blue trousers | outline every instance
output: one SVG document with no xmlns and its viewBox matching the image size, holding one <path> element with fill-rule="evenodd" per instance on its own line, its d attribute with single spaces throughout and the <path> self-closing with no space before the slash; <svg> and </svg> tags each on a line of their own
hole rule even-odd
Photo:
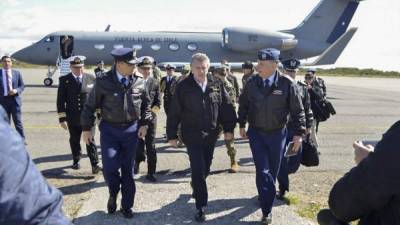
<svg viewBox="0 0 400 225">
<path fill-rule="evenodd" d="M 284 157 L 284 151 L 283 150 L 281 163 L 277 179 L 279 183 L 279 189 L 282 193 L 283 192 L 289 191 L 289 174 L 295 173 L 299 168 L 300 166 L 302 154 L 302 147 L 301 145 L 298 154 L 290 157 Z M 288 131 L 285 148 L 293 139 L 294 134 L 292 129 L 289 128 Z"/>
<path fill-rule="evenodd" d="M 208 198 L 208 193 L 206 181 L 207 176 L 209 175 L 213 157 L 215 145 L 217 138 L 214 134 L 200 140 L 199 137 L 193 139 L 199 139 L 198 141 L 194 142 L 185 142 L 187 149 L 189 157 L 191 170 L 191 178 L 194 196 L 197 209 L 207 206 Z"/>
<path fill-rule="evenodd" d="M 249 128 L 247 134 L 248 134 L 250 146 L 255 164 L 256 170 L 256 184 L 259 195 L 260 203 L 263 215 L 266 216 L 272 211 L 272 207 L 275 199 L 276 192 L 275 183 L 278 172 L 280 166 L 282 151 L 283 153 L 286 141 L 287 132 L 286 128 L 279 130 L 269 134 L 264 133 L 256 131 L 255 129 Z"/>
<path fill-rule="evenodd" d="M 21 106 L 17 104 L 16 99 L 15 101 L 14 97 L 5 97 L 4 97 L 2 102 L 1 100 L 1 104 L 6 112 L 7 115 L 10 120 L 12 119 L 15 127 L 17 131 L 24 140 L 25 138 L 22 122 Z"/>
<path fill-rule="evenodd" d="M 119 127 L 110 124 L 103 120 L 99 126 L 100 130 L 100 138 L 104 178 L 108 186 L 110 196 L 116 197 L 121 187 L 122 196 L 121 205 L 123 209 L 129 209 L 133 207 L 136 188 L 133 176 L 134 176 L 133 170 L 134 166 L 136 150 L 138 140 L 137 133 L 137 126 L 136 124 L 123 127 Z M 120 175 L 119 169 L 121 173 Z"/>
</svg>

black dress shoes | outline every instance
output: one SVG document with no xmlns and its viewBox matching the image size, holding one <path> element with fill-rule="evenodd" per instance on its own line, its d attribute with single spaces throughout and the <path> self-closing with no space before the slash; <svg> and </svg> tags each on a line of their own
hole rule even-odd
<svg viewBox="0 0 400 225">
<path fill-rule="evenodd" d="M 272 213 L 269 213 L 268 216 L 263 216 L 261 222 L 263 225 L 273 224 L 272 223 Z"/>
<path fill-rule="evenodd" d="M 195 215 L 195 221 L 200 222 L 204 222 L 206 219 L 206 217 L 203 209 L 198 209 L 197 213 Z"/>
<path fill-rule="evenodd" d="M 107 205 L 107 210 L 109 214 L 111 214 L 115 212 L 117 207 L 116 200 L 117 200 L 116 197 L 110 196 L 109 197 Z"/>
<path fill-rule="evenodd" d="M 130 209 L 125 209 L 121 208 L 121 212 L 125 218 L 129 218 L 128 219 L 133 217 L 133 211 L 129 208 Z"/>
<path fill-rule="evenodd" d="M 79 163 L 80 162 L 74 162 L 72 166 L 72 169 L 77 170 L 79 170 L 81 167 Z"/>
<path fill-rule="evenodd" d="M 152 174 L 147 174 L 145 178 L 149 181 L 152 182 L 156 182 L 157 181 L 156 177 Z"/>
<path fill-rule="evenodd" d="M 102 169 L 102 168 L 96 165 L 97 166 L 93 166 L 92 169 L 92 174 L 98 174 Z"/>
</svg>

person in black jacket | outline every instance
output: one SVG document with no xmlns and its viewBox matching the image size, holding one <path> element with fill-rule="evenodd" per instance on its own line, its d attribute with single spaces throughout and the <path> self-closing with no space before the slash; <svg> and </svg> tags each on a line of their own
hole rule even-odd
<svg viewBox="0 0 400 225">
<path fill-rule="evenodd" d="M 167 121 L 167 135 L 169 142 L 172 146 L 177 147 L 177 134 L 179 122 L 181 123 L 182 135 L 183 141 L 187 148 L 192 173 L 191 176 L 191 182 L 197 210 L 195 220 L 201 222 L 205 220 L 204 208 L 207 204 L 208 198 L 206 179 L 209 174 L 218 133 L 218 128 L 219 124 L 223 125 L 226 140 L 233 139 L 233 132 L 236 122 L 236 113 L 227 93 L 224 89 L 223 84 L 220 80 L 207 75 L 210 64 L 209 58 L 205 54 L 197 53 L 192 56 L 191 67 L 192 73 L 185 79 L 178 84 L 171 105 Z"/>
<path fill-rule="evenodd" d="M 353 168 L 335 183 L 330 193 L 329 200 L 329 210 L 322 210 L 318 216 L 318 222 L 322 225 L 333 225 L 348 224 L 350 221 L 359 220 L 359 225 L 400 225 L 400 153 L 399 149 L 400 143 L 400 121 L 397 121 L 383 136 L 381 140 L 376 144 L 375 148 L 369 145 L 365 146 L 362 142 L 355 142 L 353 145 L 355 153 L 355 161 L 357 166 Z"/>
<path fill-rule="evenodd" d="M 286 191 L 289 191 L 289 174 L 294 173 L 298 170 L 301 161 L 302 155 L 302 147 L 300 146 L 299 152 L 295 155 L 288 157 L 282 155 L 282 159 L 281 164 L 277 178 L 279 183 L 279 192 L 277 196 L 278 199 L 283 200 L 285 195 Z M 306 84 L 301 81 L 296 81 L 297 86 L 299 95 L 300 94 L 302 102 L 304 108 L 306 123 L 306 135 L 310 134 L 311 128 L 313 124 L 313 113 L 311 109 L 310 98 Z M 295 80 L 297 71 L 300 65 L 300 61 L 296 59 L 283 60 L 282 64 L 284 69 L 284 73 L 288 75 Z M 288 135 L 286 139 L 286 146 L 292 141 L 294 132 L 293 124 L 290 118 L 287 125 L 288 131 Z"/>
<path fill-rule="evenodd" d="M 147 133 L 144 140 L 143 139 L 139 139 L 137 152 L 136 157 L 135 170 L 135 174 L 139 173 L 139 168 L 140 162 L 145 161 L 147 156 L 148 171 L 147 172 L 146 179 L 152 182 L 156 181 L 155 173 L 156 173 L 157 154 L 156 153 L 155 140 L 157 124 L 157 114 L 160 110 L 161 101 L 160 96 L 160 88 L 159 83 L 157 79 L 151 76 L 152 72 L 153 63 L 154 59 L 149 56 L 143 56 L 138 59 L 138 71 L 142 74 L 145 83 L 145 87 L 149 95 L 150 99 L 150 105 L 152 117 L 151 121 L 148 125 Z"/>
<path fill-rule="evenodd" d="M 74 56 L 69 59 L 70 63 L 71 73 L 68 74 L 59 78 L 59 85 L 57 95 L 57 110 L 59 117 L 60 126 L 64 129 L 69 131 L 70 138 L 69 139 L 73 160 L 72 169 L 80 169 L 81 148 L 80 143 L 82 131 L 82 128 L 80 120 L 82 110 L 87 98 L 88 94 L 92 89 L 96 78 L 90 74 L 83 73 L 84 61 L 86 57 L 82 56 Z M 97 174 L 101 169 L 98 165 L 98 157 L 97 148 L 93 140 L 86 145 L 87 154 L 90 160 L 93 174 Z"/>
<path fill-rule="evenodd" d="M 249 142 L 256 168 L 256 183 L 263 216 L 261 220 L 263 224 L 268 224 L 272 223 L 272 216 L 271 212 L 276 193 L 275 182 L 281 161 L 286 141 L 287 131 L 286 127 L 290 113 L 293 129 L 293 151 L 298 151 L 302 141 L 302 136 L 305 131 L 305 115 L 299 91 L 293 79 L 286 75 L 281 74 L 277 71 L 280 52 L 276 49 L 268 48 L 259 51 L 257 68 L 258 74 L 249 79 L 239 99 L 239 117 L 240 133 L 243 139 L 249 137 Z M 245 128 L 247 121 L 250 124 L 246 135 Z"/>
<path fill-rule="evenodd" d="M 151 119 L 150 106 L 150 98 L 145 88 L 144 81 L 141 75 L 136 72 L 137 59 L 132 48 L 119 48 L 113 50 L 111 53 L 115 60 L 113 68 L 102 76 L 97 78 L 93 89 L 90 93 L 81 116 L 81 122 L 83 130 L 83 136 L 86 143 L 90 143 L 93 137 L 90 131 L 94 124 L 96 109 L 100 109 L 101 122 L 99 126 L 103 168 L 103 174 L 109 190 L 109 197 L 107 205 L 108 213 L 113 214 L 116 210 L 117 206 L 116 202 L 119 191 L 122 190 L 121 211 L 125 218 L 133 218 L 133 208 L 136 189 L 135 183 L 133 177 L 136 149 L 138 138 L 144 139 Z"/>
<path fill-rule="evenodd" d="M 97 66 L 94 70 L 94 73 L 96 77 L 102 76 L 105 72 L 104 66 L 104 62 L 105 61 L 101 60 L 97 62 Z"/>
</svg>

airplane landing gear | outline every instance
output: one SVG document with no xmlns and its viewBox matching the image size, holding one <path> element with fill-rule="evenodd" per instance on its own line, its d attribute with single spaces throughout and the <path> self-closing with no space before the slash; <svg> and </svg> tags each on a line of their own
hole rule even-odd
<svg viewBox="0 0 400 225">
<path fill-rule="evenodd" d="M 53 79 L 51 78 L 45 78 L 43 82 L 45 86 L 51 86 L 53 83 Z"/>
<path fill-rule="evenodd" d="M 53 82 L 52 76 L 54 75 L 57 70 L 57 67 L 55 67 L 52 71 L 51 68 L 52 67 L 48 66 L 48 71 L 46 76 L 47 76 L 43 81 L 44 85 L 48 87 L 51 86 L 52 86 Z"/>
</svg>

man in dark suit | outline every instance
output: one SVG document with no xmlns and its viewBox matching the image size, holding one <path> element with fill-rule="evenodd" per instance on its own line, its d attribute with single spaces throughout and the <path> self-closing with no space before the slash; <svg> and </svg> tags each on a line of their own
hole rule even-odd
<svg viewBox="0 0 400 225">
<path fill-rule="evenodd" d="M 167 115 L 168 117 L 169 106 L 172 100 L 173 92 L 172 94 L 171 87 L 177 84 L 177 78 L 174 74 L 176 67 L 173 65 L 168 64 L 166 67 L 167 75 L 161 79 L 160 84 L 161 91 L 163 94 L 163 103 L 165 112 Z"/>
<path fill-rule="evenodd" d="M 16 70 L 12 69 L 12 61 L 9 55 L 4 55 L 1 59 L 3 66 L 1 70 L 0 77 L 0 104 L 5 110 L 8 117 L 12 116 L 13 121 L 16 129 L 23 139 L 25 139 L 22 122 L 21 109 L 22 102 L 21 99 L 21 95 L 24 89 L 24 84 L 20 72 Z"/>
<path fill-rule="evenodd" d="M 80 169 L 80 165 L 79 163 L 81 156 L 81 149 L 80 142 L 82 131 L 80 120 L 82 110 L 88 94 L 94 86 L 95 79 L 94 75 L 83 73 L 83 69 L 85 57 L 83 56 L 74 56 L 70 58 L 70 63 L 71 73 L 64 76 L 60 77 L 57 98 L 57 109 L 59 117 L 60 126 L 69 132 L 70 136 L 69 140 L 73 158 L 73 169 Z M 91 143 L 86 145 L 87 153 L 92 166 L 92 173 L 97 174 L 101 169 L 98 165 L 98 156 L 96 146 L 93 139 Z"/>
<path fill-rule="evenodd" d="M 161 103 L 160 94 L 160 87 L 159 83 L 157 79 L 151 76 L 154 59 L 149 56 L 144 56 L 139 58 L 138 68 L 139 72 L 143 75 L 146 91 L 148 92 L 150 99 L 150 105 L 152 117 L 151 121 L 148 125 L 147 133 L 144 139 L 139 139 L 138 143 L 138 147 L 136 156 L 135 171 L 136 175 L 139 171 L 139 166 L 140 162 L 145 161 L 147 154 L 147 159 L 148 171 L 146 177 L 146 179 L 152 182 L 157 181 L 155 176 L 157 159 L 155 144 L 155 139 L 157 124 L 157 113 L 159 112 Z"/>
</svg>

